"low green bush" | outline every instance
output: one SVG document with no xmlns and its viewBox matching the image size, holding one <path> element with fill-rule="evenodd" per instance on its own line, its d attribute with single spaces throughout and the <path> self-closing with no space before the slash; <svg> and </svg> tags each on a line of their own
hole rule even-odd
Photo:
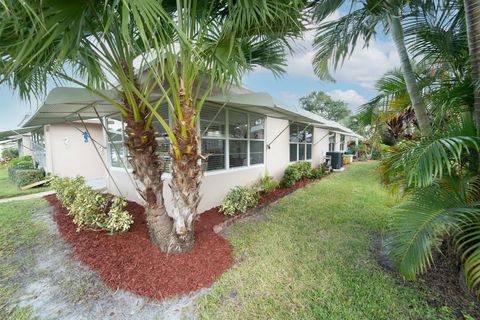
<svg viewBox="0 0 480 320">
<path fill-rule="evenodd" d="M 319 179 L 325 175 L 326 174 L 326 170 L 324 166 L 319 166 L 321 167 L 313 168 L 311 171 L 309 177 L 311 179 Z"/>
<path fill-rule="evenodd" d="M 17 169 L 19 170 L 15 170 L 15 181 L 14 181 L 18 188 L 43 180 L 44 180 L 45 176 L 45 172 L 44 169 Z"/>
<path fill-rule="evenodd" d="M 77 232 L 86 227 L 90 228 L 106 230 L 109 234 L 114 234 L 128 231 L 133 222 L 133 218 L 128 211 L 124 210 L 127 203 L 124 199 L 116 196 L 108 196 L 97 192 L 87 185 L 83 177 L 78 176 L 74 178 L 65 178 L 53 177 L 51 184 L 57 193 L 57 197 L 64 207 L 68 209 L 69 215 L 73 216 L 73 221 L 77 228 Z"/>
<path fill-rule="evenodd" d="M 311 163 L 306 161 L 298 162 L 290 165 L 286 168 L 280 184 L 283 187 L 291 187 L 297 182 L 301 180 L 306 178 L 310 178 L 311 173 L 312 169 L 311 167 Z"/>
<path fill-rule="evenodd" d="M 241 186 L 236 186 L 230 190 L 220 206 L 220 211 L 226 215 L 233 215 L 238 212 L 242 213 L 246 212 L 248 208 L 255 206 L 258 202 L 259 198 L 258 194 L 254 188 L 245 187 Z"/>
<path fill-rule="evenodd" d="M 23 156 L 21 157 L 15 158 L 9 161 L 8 164 L 10 167 L 21 166 L 31 166 L 33 169 L 34 165 L 34 162 L 32 156 L 28 155 L 27 156 Z"/>
<path fill-rule="evenodd" d="M 279 182 L 277 181 L 272 177 L 268 175 L 266 175 L 263 177 L 256 183 L 255 188 L 256 188 L 258 192 L 263 192 L 267 193 L 271 192 L 275 190 L 279 187 Z"/>
</svg>

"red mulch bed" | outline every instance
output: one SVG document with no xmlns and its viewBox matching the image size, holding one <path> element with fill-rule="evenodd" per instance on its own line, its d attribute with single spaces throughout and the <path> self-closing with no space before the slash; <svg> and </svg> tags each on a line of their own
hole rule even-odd
<svg viewBox="0 0 480 320">
<path fill-rule="evenodd" d="M 46 198 L 54 208 L 54 218 L 58 225 L 61 234 L 74 248 L 75 256 L 83 263 L 96 272 L 109 287 L 115 290 L 118 288 L 133 292 L 146 297 L 159 300 L 181 294 L 185 294 L 198 289 L 211 286 L 216 279 L 233 264 L 231 245 L 227 240 L 214 233 L 212 229 L 214 225 L 224 221 L 229 218 L 221 214 L 215 209 L 208 210 L 201 215 L 199 220 L 195 222 L 195 246 L 190 252 L 179 255 L 168 255 L 160 251 L 150 241 L 143 207 L 130 201 L 126 208 L 133 216 L 134 222 L 129 231 L 123 234 L 109 236 L 104 232 L 98 231 L 84 230 L 77 232 L 70 216 L 67 216 L 67 209 L 63 208 L 55 196 L 47 196 Z"/>
<path fill-rule="evenodd" d="M 232 248 L 228 241 L 214 232 L 212 227 L 235 217 L 228 217 L 220 213 L 218 207 L 203 212 L 195 223 L 195 246 L 190 252 L 179 255 L 168 255 L 162 252 L 150 242 L 148 230 L 143 207 L 136 203 L 129 201 L 126 208 L 133 216 L 134 222 L 129 231 L 123 234 L 111 236 L 102 231 L 84 230 L 77 232 L 71 216 L 67 216 L 67 209 L 63 207 L 54 194 L 44 198 L 54 207 L 54 218 L 61 234 L 74 248 L 75 256 L 83 263 L 95 271 L 110 288 L 127 290 L 149 298 L 159 300 L 170 297 L 191 292 L 201 288 L 209 287 L 227 269 L 233 264 Z M 263 194 L 259 201 L 259 206 L 270 203 L 314 181 L 305 179 L 288 188 L 281 188 L 267 194 Z"/>
</svg>

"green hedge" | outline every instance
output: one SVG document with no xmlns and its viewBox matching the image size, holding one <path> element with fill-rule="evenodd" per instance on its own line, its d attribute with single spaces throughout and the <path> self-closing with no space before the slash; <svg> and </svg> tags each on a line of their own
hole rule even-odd
<svg viewBox="0 0 480 320">
<path fill-rule="evenodd" d="M 45 171 L 42 169 L 27 169 L 21 170 L 21 169 L 15 171 L 15 181 L 14 181 L 18 188 L 43 180 L 45 177 Z"/>
<path fill-rule="evenodd" d="M 22 170 L 32 170 L 34 169 L 33 166 L 28 165 L 24 165 L 22 166 L 8 167 L 8 177 L 10 182 L 15 183 L 16 183 L 16 175 L 17 171 Z"/>
<path fill-rule="evenodd" d="M 310 178 L 312 170 L 311 163 L 307 161 L 301 161 L 303 162 L 298 162 L 288 166 L 285 170 L 284 175 L 280 183 L 282 187 L 291 187 L 297 182 L 301 180 L 306 178 Z"/>
</svg>

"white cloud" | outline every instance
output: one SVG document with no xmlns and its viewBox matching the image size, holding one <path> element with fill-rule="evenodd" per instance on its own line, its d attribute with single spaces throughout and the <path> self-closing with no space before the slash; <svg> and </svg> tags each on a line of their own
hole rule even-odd
<svg viewBox="0 0 480 320">
<path fill-rule="evenodd" d="M 366 98 L 361 95 L 356 91 L 352 89 L 344 90 L 336 89 L 327 93 L 332 99 L 337 100 L 341 100 L 347 103 L 352 111 L 355 112 L 357 109 L 357 107 L 363 104 L 367 101 Z"/>
<path fill-rule="evenodd" d="M 334 74 L 335 80 L 342 81 L 354 82 L 367 89 L 374 89 L 375 82 L 386 72 L 396 67 L 400 64 L 398 55 L 394 46 L 393 42 L 372 41 L 368 47 L 363 47 L 362 44 L 355 50 L 350 58 L 346 60 L 342 67 L 337 70 Z"/>
<path fill-rule="evenodd" d="M 357 43 L 357 47 L 351 55 L 340 68 L 333 73 L 334 78 L 338 81 L 343 81 L 357 84 L 366 89 L 373 90 L 375 81 L 388 71 L 399 66 L 399 59 L 393 41 L 384 41 L 372 40 L 367 48 L 363 42 Z M 293 44 L 294 54 L 287 59 L 287 65 L 286 70 L 289 75 L 317 79 L 313 69 L 312 62 L 315 52 L 312 47 L 315 32 L 311 26 L 305 34 L 302 40 L 297 41 Z M 333 21 L 342 15 L 337 11 L 328 19 Z"/>
</svg>

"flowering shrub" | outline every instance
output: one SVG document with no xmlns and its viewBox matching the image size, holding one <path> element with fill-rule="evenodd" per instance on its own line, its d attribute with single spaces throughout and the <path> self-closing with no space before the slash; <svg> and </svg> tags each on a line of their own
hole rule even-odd
<svg viewBox="0 0 480 320">
<path fill-rule="evenodd" d="M 252 188 L 245 187 L 241 186 L 236 186 L 230 190 L 220 206 L 220 212 L 222 212 L 226 215 L 233 215 L 237 212 L 245 213 L 247 209 L 256 205 L 259 199 L 258 193 Z"/>
</svg>

